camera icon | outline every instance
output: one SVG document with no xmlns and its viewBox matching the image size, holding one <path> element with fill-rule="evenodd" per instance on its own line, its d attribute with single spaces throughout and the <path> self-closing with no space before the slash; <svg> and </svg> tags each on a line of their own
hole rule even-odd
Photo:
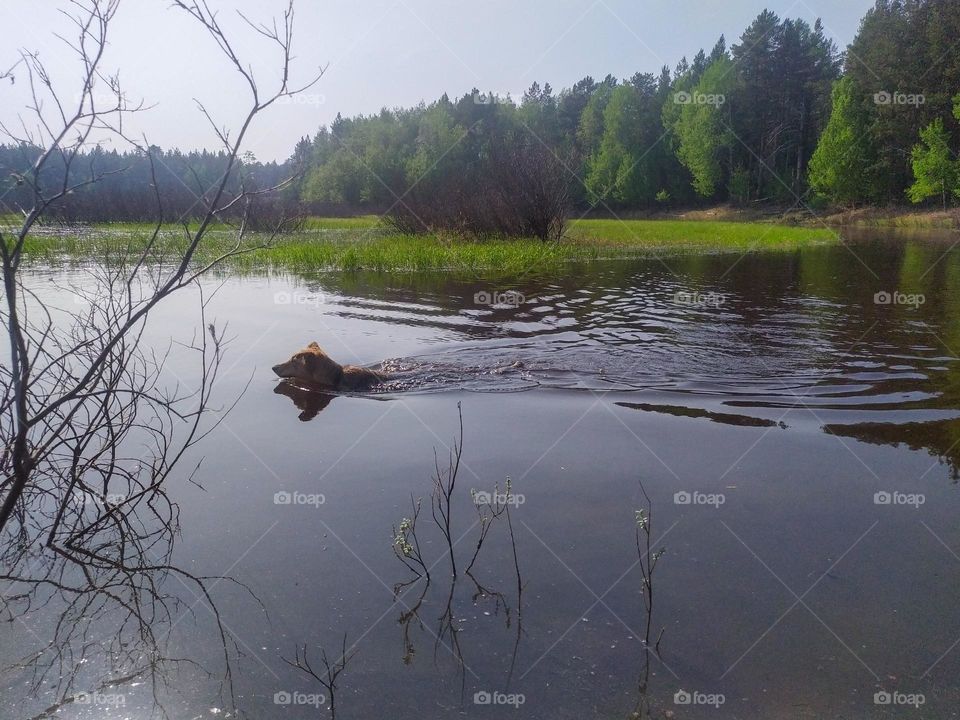
<svg viewBox="0 0 960 720">
<path fill-rule="evenodd" d="M 479 691 L 474 694 L 473 699 L 474 704 L 481 705 L 487 705 L 491 704 L 493 699 L 491 693 L 484 691 Z"/>
<path fill-rule="evenodd" d="M 874 503 L 877 505 L 890 505 L 892 502 L 892 493 L 885 491 L 879 491 L 874 494 Z"/>
<path fill-rule="evenodd" d="M 288 505 L 292 503 L 293 498 L 292 494 L 286 491 L 281 491 L 274 494 L 274 504 L 279 505 Z"/>
<path fill-rule="evenodd" d="M 475 293 L 474 298 L 475 304 L 486 305 L 490 305 L 494 304 L 494 298 L 492 294 L 486 291 L 482 291 Z"/>
<path fill-rule="evenodd" d="M 879 91 L 881 92 L 875 93 L 873 97 L 875 104 L 880 105 L 888 105 L 892 104 L 893 100 L 891 93 L 884 91 Z"/>
<path fill-rule="evenodd" d="M 692 700 L 692 695 L 684 690 L 681 689 L 676 692 L 674 696 L 674 703 L 678 705 L 687 705 L 691 704 Z"/>
<path fill-rule="evenodd" d="M 487 491 L 476 491 L 474 494 L 474 502 L 476 506 L 485 505 L 492 505 L 494 499 L 491 493 Z"/>
<path fill-rule="evenodd" d="M 879 691 L 874 694 L 874 704 L 881 705 L 888 705 L 892 703 L 893 698 L 890 692 L 884 691 Z"/>
<path fill-rule="evenodd" d="M 674 103 L 681 105 L 688 105 L 693 102 L 693 98 L 690 92 L 683 91 L 679 91 L 674 96 Z"/>
<path fill-rule="evenodd" d="M 289 692 L 285 691 L 279 691 L 274 694 L 273 699 L 274 704 L 279 705 L 290 705 L 292 701 L 292 696 Z"/>
<path fill-rule="evenodd" d="M 680 491 L 674 494 L 674 503 L 678 505 L 687 505 L 691 504 L 692 500 L 692 496 L 689 492 L 685 491 Z"/>
<path fill-rule="evenodd" d="M 888 305 L 892 304 L 893 300 L 893 296 L 889 292 L 885 291 L 881 291 L 874 294 L 874 303 L 878 305 Z"/>
<path fill-rule="evenodd" d="M 93 695 L 88 692 L 81 692 L 74 697 L 74 703 L 81 705 L 87 705 L 93 703 Z"/>
<path fill-rule="evenodd" d="M 290 305 L 292 302 L 292 296 L 290 292 L 286 291 L 281 291 L 274 294 L 273 298 L 276 305 Z"/>
</svg>

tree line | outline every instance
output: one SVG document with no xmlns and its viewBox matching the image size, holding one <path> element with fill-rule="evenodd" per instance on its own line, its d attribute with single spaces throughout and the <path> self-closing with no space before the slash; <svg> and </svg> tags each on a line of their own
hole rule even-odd
<svg viewBox="0 0 960 720">
<path fill-rule="evenodd" d="M 56 191 L 60 186 L 73 188 L 49 209 L 51 219 L 68 222 L 157 221 L 158 209 L 166 222 L 188 221 L 203 216 L 220 181 L 226 178 L 226 191 L 233 197 L 245 192 L 260 212 L 250 214 L 264 224 L 296 209 L 297 197 L 285 182 L 289 177 L 289 163 L 260 163 L 251 154 L 232 159 L 227 151 L 165 151 L 156 146 L 119 151 L 98 145 L 75 153 L 55 153 L 46 158 L 35 180 L 41 193 Z M 32 169 L 44 150 L 30 144 L 0 145 L 0 214 L 23 215 L 35 202 Z M 231 215 L 238 218 L 244 209 L 238 204 Z"/>
<path fill-rule="evenodd" d="M 341 117 L 298 143 L 287 163 L 264 165 L 248 157 L 236 177 L 263 188 L 291 173 L 296 180 L 274 197 L 274 206 L 307 213 L 382 212 L 405 231 L 437 228 L 556 237 L 562 229 L 562 215 L 574 212 L 638 210 L 726 203 L 799 207 L 877 205 L 927 202 L 948 205 L 960 195 L 960 95 L 960 5 L 954 0 L 878 0 L 863 19 L 855 40 L 841 53 L 821 23 L 785 18 L 765 9 L 731 46 L 722 35 L 714 46 L 655 74 L 639 72 L 627 79 L 586 77 L 560 92 L 535 82 L 519 99 L 477 89 L 452 100 L 446 93 L 434 102 L 352 117 Z M 88 163 L 110 168 L 129 165 L 131 174 L 113 177 L 69 199 L 65 213 L 75 218 L 137 218 L 149 215 L 152 181 L 142 153 L 118 153 L 97 149 L 88 154 Z M 216 153 L 158 153 L 159 181 L 174 200 L 171 214 L 186 213 L 223 163 Z M 1 147 L 4 204 L 17 200 L 16 171 L 33 151 L 28 147 Z"/>
<path fill-rule="evenodd" d="M 381 208 L 407 204 L 406 188 L 422 185 L 457 186 L 464 174 L 494 155 L 515 150 L 522 155 L 530 143 L 551 154 L 562 172 L 572 204 L 579 207 L 636 208 L 733 200 L 740 202 L 793 200 L 805 190 L 808 163 L 830 114 L 831 88 L 840 75 L 840 56 L 819 22 L 812 27 L 802 20 L 781 20 L 774 12 L 764 11 L 730 49 L 722 36 L 708 54 L 701 49 L 690 62 L 685 58 L 673 69 L 663 67 L 659 74 L 638 73 L 627 79 L 586 77 L 558 94 L 550 85 L 534 84 L 518 99 L 476 89 L 453 101 L 446 94 L 432 104 L 337 120 L 297 147 L 297 155 L 309 168 L 299 191 L 304 199 Z"/>
</svg>

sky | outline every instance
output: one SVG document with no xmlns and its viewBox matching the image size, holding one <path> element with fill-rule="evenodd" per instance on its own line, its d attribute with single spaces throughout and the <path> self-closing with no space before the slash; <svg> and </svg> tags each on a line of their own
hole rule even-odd
<svg viewBox="0 0 960 720">
<path fill-rule="evenodd" d="M 855 36 L 861 18 L 874 0 L 531 0 L 295 0 L 293 84 L 306 83 L 323 69 L 322 79 L 302 96 L 267 110 L 251 128 L 245 148 L 264 161 L 287 159 L 299 137 L 310 136 L 337 116 L 375 113 L 383 107 L 410 106 L 448 94 L 454 98 L 476 88 L 518 98 L 532 82 L 550 83 L 557 92 L 585 76 L 628 78 L 638 71 L 656 73 L 665 64 L 673 68 L 683 55 L 690 58 L 702 47 L 709 51 L 722 33 L 730 46 L 762 9 L 770 8 L 781 16 L 823 21 L 827 33 L 843 50 Z M 206 33 L 182 11 L 171 8 L 169 0 L 120 0 L 103 63 L 110 72 L 119 71 L 128 99 L 143 102 L 150 109 L 127 118 L 125 130 L 163 148 L 218 148 L 217 136 L 194 102 L 202 101 L 219 126 L 237 130 L 251 102 L 248 90 Z M 18 49 L 38 51 L 62 97 L 75 99 L 80 66 L 75 55 L 55 34 L 71 39 L 76 34 L 62 12 L 75 7 L 65 0 L 0 0 L 0 24 L 8 40 L 0 51 L 0 72 L 16 62 Z M 239 20 L 237 11 L 260 23 L 282 16 L 288 0 L 208 0 L 245 62 L 249 62 L 264 93 L 276 84 L 280 67 L 276 49 Z M 26 78 L 14 83 L 0 82 L 0 122 L 17 128 L 30 114 Z"/>
</svg>

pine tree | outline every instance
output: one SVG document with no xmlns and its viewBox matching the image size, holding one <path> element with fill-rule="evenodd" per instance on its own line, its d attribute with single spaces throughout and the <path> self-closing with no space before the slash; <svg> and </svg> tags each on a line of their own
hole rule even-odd
<svg viewBox="0 0 960 720">
<path fill-rule="evenodd" d="M 809 164 L 809 183 L 811 187 L 831 200 L 843 204 L 853 204 L 866 197 L 868 190 L 865 178 L 870 162 L 869 155 L 870 151 L 866 124 L 855 82 L 847 76 L 834 85 L 832 113 Z"/>
<path fill-rule="evenodd" d="M 915 182 L 907 191 L 908 196 L 912 202 L 919 203 L 929 198 L 939 195 L 944 209 L 946 209 L 948 194 L 957 191 L 960 178 L 960 163 L 953 159 L 949 144 L 949 136 L 940 117 L 938 118 L 920 132 L 921 142 L 912 149 L 912 163 Z"/>
<path fill-rule="evenodd" d="M 723 188 L 731 170 L 731 156 L 735 139 L 729 125 L 731 112 L 728 102 L 734 90 L 735 77 L 733 61 L 723 57 L 708 68 L 694 90 L 685 98 L 675 130 L 679 142 L 678 155 L 681 161 L 692 173 L 694 190 L 702 197 L 711 197 Z"/>
</svg>

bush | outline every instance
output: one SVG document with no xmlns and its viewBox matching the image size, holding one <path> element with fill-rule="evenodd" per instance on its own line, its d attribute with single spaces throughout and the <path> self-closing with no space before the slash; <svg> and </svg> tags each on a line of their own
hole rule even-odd
<svg viewBox="0 0 960 720">
<path fill-rule="evenodd" d="M 466 166 L 460 165 L 456 172 L 446 172 L 440 165 L 405 195 L 397 194 L 402 198 L 387 215 L 387 221 L 395 228 L 404 233 L 449 232 L 460 234 L 539 238 L 544 241 L 558 240 L 563 234 L 570 205 L 567 164 L 530 132 L 515 131 L 508 142 L 489 143 L 474 161 Z"/>
</svg>

